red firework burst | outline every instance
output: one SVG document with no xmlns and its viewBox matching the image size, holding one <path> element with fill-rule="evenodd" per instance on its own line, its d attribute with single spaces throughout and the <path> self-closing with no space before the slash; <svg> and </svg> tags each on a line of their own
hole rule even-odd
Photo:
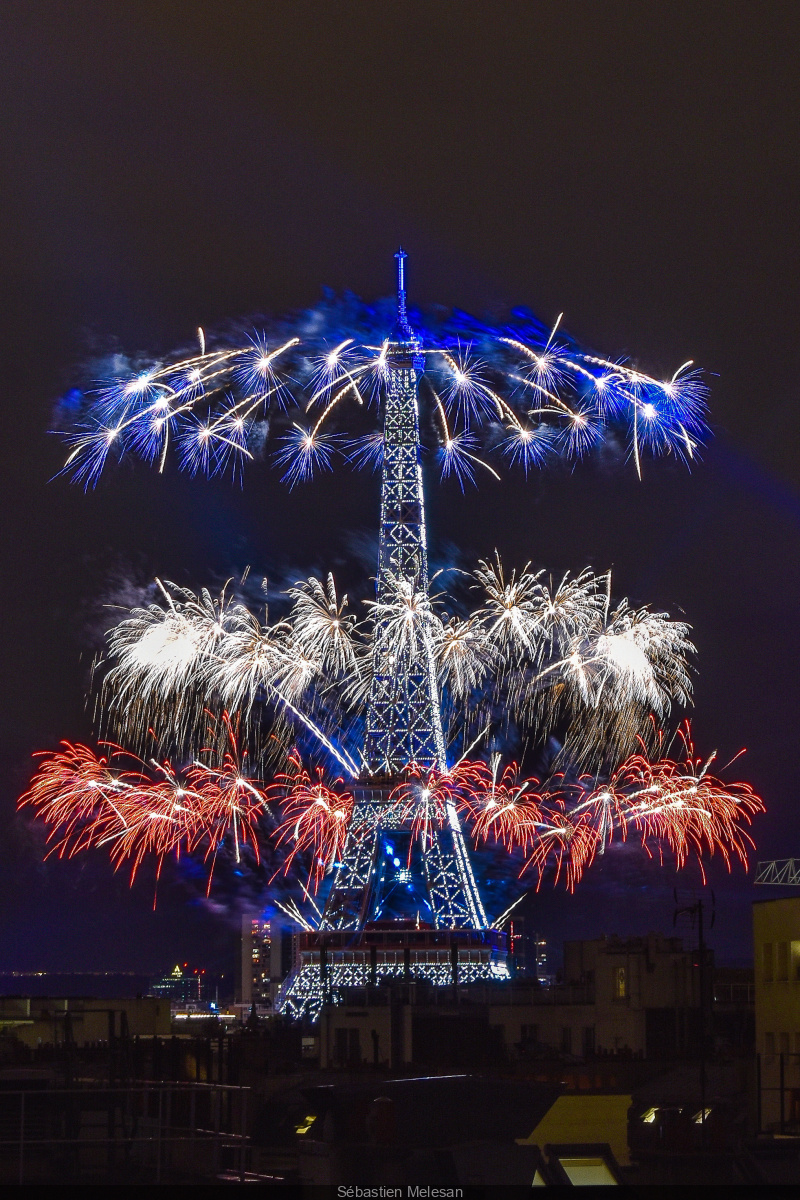
<svg viewBox="0 0 800 1200">
<path fill-rule="evenodd" d="M 200 753 L 211 758 L 210 762 L 195 762 L 186 774 L 192 796 L 198 798 L 197 826 L 188 849 L 204 848 L 206 860 L 214 858 L 227 836 L 233 843 L 236 861 L 240 862 L 242 846 L 249 845 L 260 862 L 258 827 L 267 806 L 267 799 L 258 782 L 244 775 L 238 741 L 237 724 L 226 711 L 222 717 L 223 751 L 217 764 L 212 759 L 219 751 L 213 746 L 205 747 Z M 213 718 L 208 729 L 211 740 L 219 740 L 219 731 Z"/>
<path fill-rule="evenodd" d="M 29 788 L 20 799 L 18 806 L 31 805 L 49 828 L 47 843 L 54 843 L 50 852 L 69 857 L 88 846 L 111 842 L 114 856 L 118 838 L 127 828 L 126 816 L 141 788 L 143 777 L 139 771 L 112 769 L 111 761 L 125 757 L 119 747 L 108 745 L 108 756 L 99 756 L 86 746 L 63 741 L 63 750 L 54 753 L 42 752 L 36 755 L 41 761 Z"/>
<path fill-rule="evenodd" d="M 445 773 L 435 767 L 425 768 L 413 763 L 406 768 L 406 779 L 392 790 L 389 798 L 391 806 L 400 821 L 410 821 L 412 834 L 409 846 L 409 856 L 415 839 L 419 837 L 427 844 L 432 830 L 446 824 L 449 805 L 471 809 L 475 808 L 491 777 L 489 769 L 484 763 L 464 760 Z"/>
<path fill-rule="evenodd" d="M 568 812 L 565 801 L 555 796 L 547 796 L 548 804 L 542 810 L 541 819 L 530 837 L 530 852 L 521 872 L 532 868 L 538 871 L 537 891 L 541 885 L 545 869 L 551 863 L 555 862 L 554 886 L 558 884 L 563 869 L 565 882 L 569 891 L 573 892 L 584 872 L 594 860 L 600 843 L 597 831 L 587 820 L 580 816 L 576 818 Z"/>
<path fill-rule="evenodd" d="M 743 826 L 751 824 L 753 815 L 764 810 L 764 803 L 749 784 L 740 781 L 728 783 L 708 772 L 715 755 L 704 761 L 695 754 L 689 721 L 679 730 L 685 753 L 681 761 L 662 758 L 652 762 L 642 753 L 633 755 L 617 769 L 604 790 L 614 796 L 614 803 L 623 809 L 625 823 L 635 826 L 649 854 L 654 852 L 649 843 L 655 842 L 661 859 L 665 845 L 672 852 L 680 869 L 692 855 L 698 859 L 704 880 L 703 854 L 720 853 L 730 871 L 732 853 L 748 868 L 748 849 L 754 848 L 754 842 Z"/>
<path fill-rule="evenodd" d="M 560 775 L 550 780 L 545 791 L 536 777 L 520 781 L 517 765 L 512 763 L 499 775 L 484 768 L 473 775 L 474 785 L 458 805 L 471 822 L 475 842 L 502 844 L 509 852 L 520 848 L 527 856 L 522 872 L 531 868 L 539 873 L 538 889 L 548 865 L 555 864 L 555 884 L 562 876 L 572 892 L 585 871 L 618 835 L 624 842 L 630 828 L 637 830 L 646 853 L 664 858 L 665 849 L 673 854 L 678 869 L 695 856 L 704 878 L 703 855 L 721 854 L 729 870 L 734 855 L 747 867 L 747 852 L 754 844 L 745 827 L 765 805 L 749 785 L 741 782 L 726 783 L 708 772 L 714 756 L 704 761 L 695 754 L 689 722 L 679 730 L 685 753 L 680 761 L 662 757 L 652 762 L 643 751 L 627 759 L 602 786 L 583 778 L 572 783 Z"/>
<path fill-rule="evenodd" d="M 221 720 L 225 748 L 218 763 L 197 761 L 182 775 L 168 762 L 147 764 L 113 744 L 103 744 L 106 754 L 100 756 L 86 746 L 64 742 L 62 751 L 38 755 L 41 761 L 30 787 L 18 802 L 20 806 L 31 805 L 49 828 L 48 837 L 53 852 L 69 857 L 87 848 L 106 846 L 116 868 L 129 860 L 132 882 L 143 860 L 151 854 L 156 859 L 158 873 L 167 854 L 198 851 L 212 863 L 208 884 L 210 889 L 216 855 L 227 838 L 231 839 L 238 862 L 243 845 L 250 845 L 258 858 L 257 827 L 267 800 L 255 782 L 244 775 L 240 761 L 234 722 L 226 713 Z M 216 737 L 217 729 L 213 722 L 208 732 Z M 200 753 L 210 756 L 216 752 L 209 748 Z"/>
<path fill-rule="evenodd" d="M 472 823 L 472 833 L 476 844 L 492 842 L 510 851 L 521 850 L 527 855 L 520 874 L 531 868 L 538 871 L 540 885 L 547 864 L 556 863 L 555 882 L 559 880 L 563 870 L 568 888 L 572 891 L 596 853 L 597 837 L 585 818 L 576 818 L 568 812 L 567 801 L 575 789 L 559 775 L 552 779 L 546 791 L 537 777 L 521 779 L 518 763 L 509 764 L 502 772 L 480 763 L 470 765 L 476 769 L 471 776 L 472 788 L 460 801 L 459 808 Z"/>
<path fill-rule="evenodd" d="M 535 778 L 519 780 L 519 766 L 512 762 L 500 774 L 485 768 L 481 781 L 482 787 L 462 802 L 461 808 L 473 822 L 473 837 L 477 843 L 491 841 L 502 844 L 508 850 L 520 846 L 526 848 L 535 837 L 536 828 L 542 819 L 541 796 L 538 791 L 539 780 Z"/>
<path fill-rule="evenodd" d="M 279 774 L 270 789 L 282 800 L 284 819 L 276 831 L 276 844 L 289 843 L 289 849 L 284 866 L 284 874 L 288 874 L 297 857 L 309 853 L 311 862 L 308 879 L 316 891 L 327 870 L 338 860 L 343 852 L 353 812 L 353 795 L 335 790 L 344 781 L 337 779 L 331 788 L 323 782 L 323 768 L 316 768 L 316 779 L 311 779 L 296 750 L 291 752 L 287 769 Z"/>
</svg>

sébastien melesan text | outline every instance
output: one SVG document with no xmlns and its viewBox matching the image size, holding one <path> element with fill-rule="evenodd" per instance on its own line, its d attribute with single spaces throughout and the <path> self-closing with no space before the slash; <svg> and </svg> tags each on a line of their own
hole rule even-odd
<svg viewBox="0 0 800 1200">
<path fill-rule="evenodd" d="M 405 1196 L 415 1200 L 443 1200 L 463 1198 L 464 1194 L 463 1188 L 455 1187 L 436 1187 L 409 1185 L 405 1188 L 380 1186 L 376 1187 L 361 1187 L 353 1185 L 342 1185 L 337 1187 L 337 1197 L 341 1200 L 391 1200 Z"/>
</svg>

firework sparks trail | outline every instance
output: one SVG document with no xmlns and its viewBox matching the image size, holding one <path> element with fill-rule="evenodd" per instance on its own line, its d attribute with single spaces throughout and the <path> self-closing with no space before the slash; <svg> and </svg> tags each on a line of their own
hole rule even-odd
<svg viewBox="0 0 800 1200">
<path fill-rule="evenodd" d="M 414 764 L 409 764 L 404 781 L 393 789 L 390 795 L 390 809 L 402 823 L 411 822 L 412 839 L 419 838 L 424 846 L 429 842 L 432 830 L 448 823 L 450 805 L 460 806 L 475 798 L 486 783 L 487 767 L 481 762 L 463 761 L 446 772 L 435 767 L 426 769 Z"/>
<path fill-rule="evenodd" d="M 329 575 L 326 590 L 316 578 L 298 584 L 287 592 L 295 602 L 289 619 L 270 626 L 268 616 L 263 624 L 242 604 L 227 597 L 225 588 L 217 601 L 205 590 L 198 595 L 175 585 L 158 583 L 167 605 L 151 604 L 145 609 L 136 609 L 108 634 L 109 659 L 113 663 L 104 678 L 101 697 L 109 717 L 119 725 L 130 742 L 143 744 L 149 740 L 151 725 L 169 726 L 174 741 L 192 746 L 196 718 L 216 696 L 226 710 L 250 714 L 258 699 L 268 696 L 315 734 L 322 744 L 336 756 L 349 773 L 358 774 L 355 762 L 297 705 L 313 684 L 337 676 L 347 679 L 349 692 L 361 693 L 362 666 L 356 619 L 346 611 L 347 597 L 337 600 L 333 578 Z"/>
<path fill-rule="evenodd" d="M 19 805 L 30 805 L 49 828 L 48 841 L 61 858 L 92 847 L 107 846 L 115 868 L 130 861 L 132 882 L 146 856 L 155 856 L 159 870 L 167 854 L 199 853 L 210 866 L 209 883 L 210 888 L 214 861 L 223 844 L 232 846 L 237 863 L 248 844 L 259 860 L 258 828 L 265 811 L 266 797 L 256 781 L 243 775 L 233 720 L 225 713 L 219 729 L 214 721 L 209 730 L 216 741 L 225 740 L 222 752 L 210 747 L 204 751 L 213 761 L 197 761 L 181 772 L 167 762 L 145 762 L 114 744 L 103 744 L 108 753 L 100 756 L 85 746 L 62 742 L 64 749 L 53 754 L 41 754 L 39 768 Z"/>
<path fill-rule="evenodd" d="M 665 851 L 671 852 L 679 870 L 694 856 L 705 880 L 703 857 L 719 853 L 730 871 L 734 854 L 747 869 L 748 851 L 754 844 L 747 830 L 754 815 L 765 810 L 763 802 L 746 782 L 727 783 L 708 772 L 715 755 L 704 761 L 695 754 L 688 721 L 679 731 L 685 754 L 679 761 L 664 757 L 651 761 L 643 750 L 629 757 L 602 783 L 583 778 L 570 783 L 560 774 L 550 779 L 544 789 L 537 778 L 520 781 L 517 764 L 511 764 L 498 776 L 498 763 L 493 760 L 491 786 L 476 790 L 461 803 L 478 843 L 494 840 L 509 850 L 520 849 L 527 856 L 523 869 L 535 868 L 541 881 L 546 866 L 554 864 L 556 881 L 565 862 L 567 887 L 572 891 L 597 854 L 601 854 L 617 835 L 623 842 L 634 829 L 649 856 L 657 854 L 663 863 Z"/>
<path fill-rule="evenodd" d="M 64 741 L 62 750 L 53 753 L 41 752 L 35 756 L 41 760 L 30 787 L 20 800 L 20 805 L 30 804 L 47 825 L 51 826 L 48 842 L 58 838 L 51 852 L 70 856 L 88 845 L 104 843 L 128 831 L 129 826 L 123 814 L 135 797 L 144 777 L 139 772 L 112 770 L 110 762 L 124 753 L 116 746 L 108 746 L 108 756 L 98 756 L 88 747 Z"/>
<path fill-rule="evenodd" d="M 314 780 L 305 768 L 298 753 L 294 750 L 289 757 L 287 769 L 279 773 L 270 789 L 271 793 L 282 800 L 284 821 L 276 829 L 276 844 L 289 843 L 283 871 L 287 875 L 298 858 L 310 859 L 308 882 L 316 892 L 323 877 L 343 852 L 353 810 L 353 795 L 335 789 L 343 783 L 339 778 L 331 788 L 323 782 L 323 769 L 317 767 Z"/>
<path fill-rule="evenodd" d="M 568 809 L 573 789 L 561 775 L 553 776 L 544 788 L 538 778 L 521 779 L 517 763 L 508 764 L 501 773 L 498 755 L 494 756 L 490 767 L 491 783 L 481 791 L 476 791 L 463 802 L 462 809 L 472 827 L 472 834 L 477 846 L 490 842 L 502 845 L 506 851 L 521 850 L 525 858 L 520 874 L 533 867 L 538 871 L 537 891 L 547 867 L 554 867 L 554 884 L 558 883 L 563 871 L 567 887 L 572 892 L 596 853 L 597 833 L 586 820 L 576 820 Z"/>
<path fill-rule="evenodd" d="M 617 762 L 631 751 L 646 729 L 655 728 L 649 718 L 667 719 L 675 703 L 686 707 L 693 693 L 687 658 L 696 651 L 688 636 L 689 626 L 647 609 L 633 610 L 623 600 L 611 615 L 596 619 L 587 629 L 573 639 L 565 656 L 547 669 L 564 680 L 563 704 L 574 715 L 569 736 L 571 754 L 585 765 L 598 758 L 590 747 L 604 746 L 604 762 Z"/>
<path fill-rule="evenodd" d="M 200 754 L 212 757 L 212 761 L 195 761 L 187 773 L 187 779 L 192 789 L 200 797 L 206 859 L 214 857 L 226 837 L 230 836 L 234 848 L 235 862 L 240 863 L 243 849 L 249 844 L 258 863 L 259 859 L 258 827 L 266 802 L 264 793 L 258 783 L 244 775 L 236 727 L 227 710 L 222 716 L 220 729 L 212 718 L 208 733 L 218 744 L 221 736 L 224 740 L 222 752 L 213 745 L 203 748 Z M 218 757 L 219 761 L 215 763 L 212 756 Z"/>
<path fill-rule="evenodd" d="M 527 845 L 533 831 L 542 820 L 542 796 L 535 790 L 539 782 L 535 779 L 519 780 L 519 766 L 515 763 L 508 764 L 501 773 L 499 756 L 494 755 L 489 770 L 491 778 L 489 787 L 482 779 L 483 788 L 474 790 L 462 799 L 461 808 L 472 822 L 474 839 L 478 844 L 491 840 L 509 849 Z"/>
<path fill-rule="evenodd" d="M 348 596 L 338 597 L 333 575 L 329 573 L 324 585 L 314 577 L 297 584 L 286 592 L 294 601 L 291 622 L 295 643 L 308 659 L 319 664 L 319 670 L 326 674 L 360 678 L 364 670 L 364 664 L 358 650 L 358 628 L 355 616 L 348 611 Z"/>
<path fill-rule="evenodd" d="M 483 597 L 472 616 L 442 618 L 436 610 L 443 597 L 430 598 L 406 580 L 390 580 L 384 601 L 367 601 L 368 619 L 359 623 L 332 579 L 300 581 L 286 591 L 291 611 L 278 622 L 260 621 L 242 604 L 223 592 L 219 599 L 161 583 L 164 602 L 134 611 L 108 633 L 109 665 L 102 687 L 102 699 L 116 736 L 143 747 L 153 726 L 166 727 L 187 746 L 197 746 L 196 715 L 215 704 L 242 713 L 249 724 L 258 725 L 257 707 L 271 699 L 280 708 L 271 739 L 276 753 L 287 752 L 299 721 L 353 778 L 357 775 L 358 745 L 346 746 L 347 732 L 363 718 L 371 682 L 373 632 L 378 625 L 396 657 L 422 650 L 450 718 L 447 736 L 465 739 L 470 721 L 491 728 L 499 696 L 507 719 L 532 732 L 568 720 L 568 749 L 573 765 L 590 764 L 611 746 L 617 754 L 614 767 L 637 738 L 646 736 L 675 704 L 688 702 L 691 690 L 687 659 L 693 649 L 686 625 L 645 609 L 633 611 L 624 602 L 608 615 L 610 578 L 585 571 L 552 587 L 528 568 L 507 574 L 499 558 L 480 564 L 473 578 Z"/>
<path fill-rule="evenodd" d="M 555 864 L 554 884 L 558 883 L 563 869 L 567 889 L 573 893 L 584 872 L 593 860 L 598 848 L 597 831 L 585 822 L 573 819 L 567 810 L 565 802 L 554 801 L 553 805 L 536 829 L 536 836 L 524 869 L 535 868 L 538 872 L 537 891 L 541 884 L 545 869 L 551 862 Z"/>
<path fill-rule="evenodd" d="M 440 683 L 447 686 L 457 702 L 464 703 L 480 689 L 496 661 L 494 650 L 478 620 L 471 618 L 464 620 L 454 616 L 442 624 L 436 646 L 436 659 Z"/>
<path fill-rule="evenodd" d="M 173 449 L 181 469 L 213 475 L 228 471 L 237 474 L 245 461 L 259 456 L 267 436 L 278 438 L 273 457 L 290 487 L 331 467 L 340 455 L 353 466 L 375 466 L 383 449 L 373 431 L 352 436 L 352 419 L 362 426 L 372 399 L 379 400 L 387 370 L 387 345 L 376 332 L 386 327 L 383 309 L 335 302 L 268 330 L 229 340 L 200 331 L 200 350 L 132 370 L 87 392 L 78 421 L 65 434 L 70 450 L 63 471 L 86 486 L 94 486 L 109 460 L 132 454 L 164 471 Z M 613 426 L 624 427 L 637 472 L 641 474 L 642 454 L 671 454 L 690 463 L 705 439 L 705 385 L 690 361 L 664 381 L 623 363 L 585 352 L 558 329 L 548 332 L 531 319 L 504 329 L 488 327 L 464 315 L 433 324 L 417 313 L 414 320 L 425 344 L 425 386 L 421 392 L 430 403 L 441 474 L 454 476 L 461 486 L 475 482 L 475 468 L 499 473 L 486 457 L 493 455 L 526 471 L 553 456 L 582 457 L 599 444 Z"/>
<path fill-rule="evenodd" d="M 764 810 L 763 802 L 748 784 L 743 782 L 726 783 L 708 771 L 716 753 L 704 761 L 695 754 L 689 722 L 685 722 L 680 731 L 684 752 L 680 762 L 663 757 L 651 762 L 644 753 L 633 755 L 614 772 L 604 790 L 610 799 L 600 799 L 601 794 L 589 796 L 587 807 L 613 804 L 623 809 L 621 821 L 637 830 L 645 847 L 651 839 L 672 851 L 678 867 L 682 867 L 690 855 L 695 855 L 703 872 L 703 855 L 720 853 L 729 870 L 733 853 L 746 868 L 748 850 L 754 843 L 744 827 L 750 825 L 753 815 Z"/>
</svg>

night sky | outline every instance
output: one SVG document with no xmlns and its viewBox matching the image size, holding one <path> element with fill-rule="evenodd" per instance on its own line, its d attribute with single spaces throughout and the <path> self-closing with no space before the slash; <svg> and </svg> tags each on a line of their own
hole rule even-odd
<svg viewBox="0 0 800 1200">
<path fill-rule="evenodd" d="M 498 548 L 506 561 L 562 571 L 614 566 L 615 594 L 687 615 L 699 650 L 694 726 L 699 752 L 718 749 L 723 762 L 746 745 L 738 770 L 764 795 L 769 812 L 756 822 L 757 858 L 800 855 L 797 629 L 800 564 L 800 464 L 798 460 L 798 8 L 796 3 L 476 2 L 291 3 L 5 0 L 0 17 L 3 311 L 0 329 L 3 711 L 0 727 L 0 969 L 157 969 L 178 959 L 214 965 L 231 956 L 234 914 L 205 904 L 175 871 L 165 872 L 155 913 L 150 878 L 130 888 L 101 855 L 42 864 L 42 836 L 14 811 L 35 750 L 92 734 L 85 703 L 89 662 L 108 620 L 102 603 L 159 575 L 193 588 L 220 583 L 249 564 L 270 577 L 343 562 L 360 535 L 375 536 L 378 482 L 344 472 L 289 494 L 266 463 L 247 470 L 243 487 L 136 467 L 111 470 L 89 495 L 57 478 L 64 451 L 51 429 L 54 401 L 79 379 L 87 357 L 110 348 L 163 353 L 227 319 L 311 306 L 326 286 L 374 299 L 392 291 L 395 246 L 408 248 L 410 299 L 491 315 L 526 303 L 547 323 L 564 310 L 566 327 L 583 343 L 662 375 L 691 357 L 708 372 L 713 439 L 691 474 L 670 460 L 649 461 L 640 483 L 631 464 L 607 458 L 483 484 L 479 494 L 444 485 L 428 495 L 433 558 L 456 545 L 467 564 Z M 531 909 L 548 939 L 672 930 L 673 886 L 693 898 L 701 881 L 627 853 L 606 855 L 573 896 L 544 889 Z M 738 868 L 710 871 L 718 914 L 711 940 L 722 962 L 746 962 L 750 954 L 750 903 L 760 890 Z"/>
</svg>

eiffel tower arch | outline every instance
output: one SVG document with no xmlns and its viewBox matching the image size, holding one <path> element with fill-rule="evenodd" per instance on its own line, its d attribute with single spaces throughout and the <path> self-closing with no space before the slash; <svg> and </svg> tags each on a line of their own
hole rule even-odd
<svg viewBox="0 0 800 1200">
<path fill-rule="evenodd" d="M 363 758 L 367 767 L 354 788 L 354 808 L 347 841 L 316 932 L 299 935 L 299 961 L 278 996 L 277 1008 L 288 1016 L 316 1018 L 325 996 L 351 986 L 363 986 L 388 976 L 422 979 L 434 984 L 508 978 L 505 935 L 489 928 L 455 805 L 448 804 L 442 825 L 430 825 L 425 838 L 412 836 L 412 815 L 399 816 L 389 803 L 390 792 L 401 781 L 408 766 L 447 769 L 436 669 L 423 637 L 399 650 L 388 634 L 387 620 L 378 616 L 374 632 L 372 681 L 368 704 Z M 387 351 L 379 556 L 376 591 L 378 604 L 387 603 L 402 585 L 427 600 L 429 584 L 423 483 L 421 470 L 417 386 L 425 361 L 421 344 L 407 321 L 404 270 L 405 252 L 398 251 L 398 318 Z"/>
</svg>

